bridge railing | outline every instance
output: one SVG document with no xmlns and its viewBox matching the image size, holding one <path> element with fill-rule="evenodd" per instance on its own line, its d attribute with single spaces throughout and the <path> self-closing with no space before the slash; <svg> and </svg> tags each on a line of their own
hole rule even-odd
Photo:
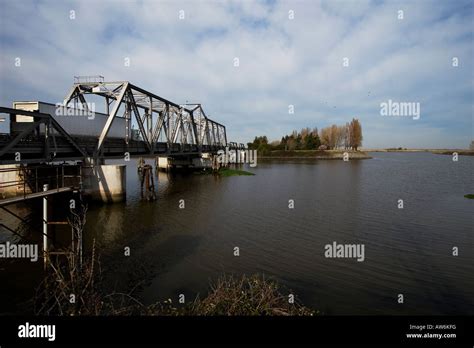
<svg viewBox="0 0 474 348">
<path fill-rule="evenodd" d="M 17 196 L 21 195 L 25 198 L 30 194 L 43 191 L 43 185 L 48 184 L 50 190 L 59 190 L 68 187 L 80 189 L 82 185 L 82 169 L 80 165 L 52 165 L 25 166 L 22 165 L 13 167 L 0 168 L 0 176 L 2 179 L 0 182 L 0 199 L 10 196 Z"/>
</svg>

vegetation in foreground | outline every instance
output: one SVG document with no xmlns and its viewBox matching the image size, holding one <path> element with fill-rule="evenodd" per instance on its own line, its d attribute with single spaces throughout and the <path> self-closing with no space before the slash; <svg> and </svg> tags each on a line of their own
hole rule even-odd
<svg viewBox="0 0 474 348">
<path fill-rule="evenodd" d="M 296 302 L 290 304 L 289 295 L 285 295 L 280 292 L 280 288 L 277 282 L 259 275 L 236 277 L 223 275 L 212 285 L 209 294 L 203 299 L 196 298 L 190 305 L 181 308 L 177 308 L 170 305 L 165 313 L 180 315 L 209 316 L 300 316 L 304 315 L 311 316 L 317 313 L 303 306 Z M 151 314 L 155 314 L 154 310 L 151 310 Z M 158 308 L 163 308 L 161 304 Z M 157 314 L 161 313 L 159 309 Z"/>
<path fill-rule="evenodd" d="M 283 294 L 277 282 L 260 275 L 246 276 L 239 277 L 224 275 L 211 285 L 209 293 L 202 299 L 198 297 L 187 304 L 180 304 L 178 300 L 174 302 L 170 299 L 150 305 L 143 305 L 134 295 L 136 287 L 127 292 L 108 292 L 103 282 L 103 273 L 94 245 L 91 254 L 83 257 L 78 247 L 67 256 L 51 260 L 43 281 L 38 288 L 34 300 L 34 311 L 35 315 L 86 316 L 111 315 L 152 315 L 175 316 L 181 315 L 202 316 L 250 316 L 273 315 L 277 316 L 314 315 L 316 312 L 300 304 L 293 294 Z M 78 218 L 71 224 L 75 231 L 82 230 L 85 219 Z"/>
<path fill-rule="evenodd" d="M 178 300 L 174 301 L 170 299 L 150 305 L 145 305 L 133 296 L 133 290 L 126 293 L 120 292 L 108 293 L 104 290 L 99 263 L 91 259 L 80 273 L 77 269 L 70 269 L 71 261 L 61 265 L 51 266 L 49 273 L 40 287 L 34 302 L 36 315 L 82 316 L 133 315 L 166 316 L 178 316 L 182 315 L 197 316 L 311 316 L 318 313 L 302 305 L 295 299 L 290 300 L 290 295 L 282 293 L 277 282 L 259 275 L 237 277 L 230 275 L 224 275 L 218 278 L 216 282 L 211 284 L 209 293 L 202 299 L 198 297 L 188 304 L 180 304 Z M 71 303 L 72 295 L 74 295 L 74 303 Z"/>
<path fill-rule="evenodd" d="M 468 194 L 464 195 L 464 197 L 470 199 L 474 199 L 474 194 Z"/>
</svg>

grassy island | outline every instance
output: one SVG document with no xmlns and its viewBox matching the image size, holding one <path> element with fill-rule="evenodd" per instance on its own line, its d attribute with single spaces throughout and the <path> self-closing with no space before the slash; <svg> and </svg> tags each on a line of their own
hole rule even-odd
<svg viewBox="0 0 474 348">
<path fill-rule="evenodd" d="M 251 176 L 255 175 L 254 173 L 238 169 L 231 168 L 227 167 L 222 167 L 218 170 L 204 169 L 205 170 L 195 172 L 195 174 L 200 175 L 207 175 L 214 174 L 221 177 L 240 176 Z"/>
<path fill-rule="evenodd" d="M 218 175 L 222 177 L 237 176 L 252 176 L 256 174 L 247 171 L 235 169 L 227 168 L 220 168 L 217 172 Z"/>
</svg>

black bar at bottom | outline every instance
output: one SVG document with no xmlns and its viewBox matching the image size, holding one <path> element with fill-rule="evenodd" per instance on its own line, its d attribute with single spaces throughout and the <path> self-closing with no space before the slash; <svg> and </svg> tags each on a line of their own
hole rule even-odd
<svg viewBox="0 0 474 348">
<path fill-rule="evenodd" d="M 132 345 L 157 343 L 162 344 L 203 344 L 218 343 L 222 344 L 237 343 L 272 344 L 395 344 L 422 345 L 431 346 L 440 344 L 449 346 L 460 345 L 472 347 L 474 343 L 474 316 L 326 316 L 304 317 L 50 317 L 2 316 L 0 320 L 0 347 L 6 348 L 10 345 L 21 344 L 87 344 L 128 344 Z M 27 324 L 31 330 L 31 325 L 55 325 L 55 334 L 54 341 L 48 341 L 48 338 L 19 338 L 20 327 Z"/>
</svg>

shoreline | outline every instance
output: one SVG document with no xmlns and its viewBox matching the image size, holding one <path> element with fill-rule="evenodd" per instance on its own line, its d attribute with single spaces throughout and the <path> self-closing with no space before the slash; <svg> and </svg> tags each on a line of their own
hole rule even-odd
<svg viewBox="0 0 474 348">
<path fill-rule="evenodd" d="M 261 159 L 305 159 L 328 160 L 344 160 L 344 154 L 347 153 L 349 157 L 349 160 L 372 159 L 373 157 L 369 156 L 366 151 L 355 151 L 351 150 L 347 151 L 341 150 L 293 150 L 287 151 L 281 150 L 277 150 L 268 155 L 262 155 L 258 157 Z"/>
<path fill-rule="evenodd" d="M 464 149 L 410 149 L 404 148 L 406 149 L 363 149 L 364 152 L 395 152 L 404 153 L 404 152 L 408 153 L 427 152 L 435 154 L 450 155 L 451 155 L 455 152 L 459 154 L 457 155 L 474 156 L 474 150 Z"/>
</svg>

